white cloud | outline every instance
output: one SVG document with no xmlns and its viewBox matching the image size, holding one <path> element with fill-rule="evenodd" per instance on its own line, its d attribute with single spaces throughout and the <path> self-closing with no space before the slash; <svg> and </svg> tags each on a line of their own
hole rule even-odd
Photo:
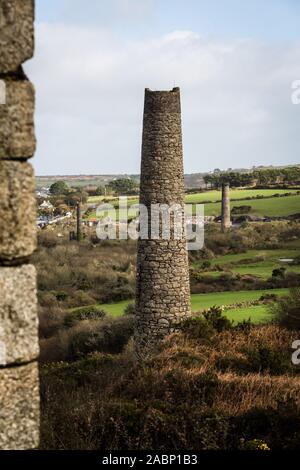
<svg viewBox="0 0 300 470">
<path fill-rule="evenodd" d="M 186 171 L 201 171 L 219 167 L 224 168 L 269 163 L 275 164 L 296 162 L 300 152 L 299 131 L 300 107 L 291 106 L 291 82 L 300 77 L 300 44 L 280 46 L 262 44 L 250 41 L 234 41 L 223 43 L 205 39 L 193 31 L 175 31 L 163 36 L 144 40 L 127 41 L 107 30 L 60 24 L 37 24 L 37 47 L 35 59 L 27 64 L 26 69 L 37 88 L 37 106 L 38 153 L 35 165 L 38 173 L 93 173 L 138 172 L 139 168 L 144 87 L 169 90 L 175 85 L 181 87 L 183 115 Z M 125 9 L 128 2 L 122 0 Z"/>
</svg>

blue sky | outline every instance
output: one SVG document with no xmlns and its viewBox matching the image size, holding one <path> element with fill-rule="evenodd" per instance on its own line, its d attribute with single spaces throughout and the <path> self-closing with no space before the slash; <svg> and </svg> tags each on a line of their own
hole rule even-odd
<svg viewBox="0 0 300 470">
<path fill-rule="evenodd" d="M 79 6 L 81 2 L 84 7 L 73 9 L 70 2 L 62 0 L 37 0 L 37 21 L 62 21 L 67 23 L 82 22 L 89 24 L 104 25 L 108 21 L 113 29 L 126 31 L 126 36 L 141 36 L 150 35 L 155 33 L 160 34 L 174 30 L 191 30 L 215 37 L 234 38 L 239 37 L 254 38 L 274 41 L 299 39 L 300 0 L 181 0 L 155 0 L 147 2 L 140 0 L 135 2 L 125 1 L 123 5 L 127 5 L 128 15 L 124 14 L 126 6 L 122 9 L 122 1 L 118 2 L 111 0 L 72 0 Z M 138 3 L 144 3 L 145 7 L 140 10 L 146 15 L 134 15 L 128 6 L 132 2 L 135 8 Z"/>
<path fill-rule="evenodd" d="M 34 165 L 38 174 L 119 173 L 139 173 L 143 92 L 145 87 L 160 89 L 172 88 L 174 83 L 182 89 L 183 124 L 186 172 L 206 171 L 218 167 L 222 168 L 270 164 L 286 164 L 299 162 L 300 145 L 299 132 L 300 106 L 291 105 L 291 83 L 300 78 L 300 0 L 295 0 L 72 0 L 36 0 L 36 57 L 25 66 L 37 90 L 37 111 L 36 116 L 38 149 Z"/>
</svg>

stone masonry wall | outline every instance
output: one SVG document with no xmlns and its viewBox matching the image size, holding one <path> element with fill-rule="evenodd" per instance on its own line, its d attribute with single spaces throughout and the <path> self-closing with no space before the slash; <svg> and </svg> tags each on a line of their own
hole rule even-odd
<svg viewBox="0 0 300 470">
<path fill-rule="evenodd" d="M 156 240 L 151 235 L 151 221 L 149 216 L 149 239 L 140 239 L 138 243 L 136 313 L 135 343 L 137 352 L 141 353 L 154 345 L 166 335 L 174 331 L 180 320 L 191 315 L 188 260 L 185 233 L 177 240 L 174 236 L 174 227 L 171 222 L 170 240 L 163 239 L 161 231 Z M 165 204 L 169 205 L 178 204 L 183 212 L 184 206 L 184 177 L 181 120 L 180 89 L 174 88 L 171 92 L 145 90 L 143 133 L 140 196 L 140 202 L 146 206 L 150 215 L 151 204 Z M 184 227 L 184 215 L 181 221 Z"/>
<path fill-rule="evenodd" d="M 231 226 L 230 204 L 230 187 L 228 183 L 223 183 L 222 186 L 222 219 L 221 223 L 223 232 L 230 228 Z"/>
<path fill-rule="evenodd" d="M 34 88 L 23 72 L 22 64 L 33 56 L 34 42 L 34 0 L 0 0 L 0 92 L 6 96 L 0 96 L 0 449 L 12 449 L 17 450 L 37 448 L 39 441 L 39 388 L 37 359 L 39 354 L 38 336 L 36 285 L 36 270 L 30 263 L 30 257 L 36 246 L 35 222 L 36 223 L 34 190 L 35 184 L 32 166 L 27 161 L 35 152 L 34 113 Z"/>
</svg>

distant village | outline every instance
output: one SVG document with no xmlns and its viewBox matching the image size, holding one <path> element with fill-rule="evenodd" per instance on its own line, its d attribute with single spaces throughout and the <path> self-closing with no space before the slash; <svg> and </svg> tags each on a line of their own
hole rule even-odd
<svg viewBox="0 0 300 470">
<path fill-rule="evenodd" d="M 37 227 L 41 229 L 47 227 L 45 226 L 51 225 L 64 220 L 72 218 L 72 212 L 66 206 L 66 210 L 61 211 L 57 214 L 55 206 L 51 203 L 49 199 L 51 195 L 50 188 L 45 187 L 40 190 L 37 190 L 36 193 L 37 200 L 39 201 L 38 205 L 37 212 Z"/>
</svg>

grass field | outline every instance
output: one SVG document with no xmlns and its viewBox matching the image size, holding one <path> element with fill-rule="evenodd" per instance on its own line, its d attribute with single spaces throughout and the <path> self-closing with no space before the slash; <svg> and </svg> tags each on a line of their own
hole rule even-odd
<svg viewBox="0 0 300 470">
<path fill-rule="evenodd" d="M 287 190 L 279 189 L 233 189 L 230 193 L 232 200 L 243 199 L 260 196 L 266 197 L 270 197 L 275 194 L 296 193 L 298 190 L 291 189 Z M 199 193 L 186 195 L 185 200 L 186 203 L 204 203 L 209 201 L 216 202 L 221 201 L 221 191 L 216 190 L 212 190 Z M 91 196 L 88 200 L 89 203 L 95 203 L 103 201 L 103 199 L 115 199 L 115 196 Z M 135 196 L 127 196 L 132 201 L 138 202 L 138 198 Z"/>
<path fill-rule="evenodd" d="M 191 299 L 192 311 L 195 312 L 203 310 L 213 306 L 232 305 L 230 304 L 255 300 L 259 299 L 262 295 L 270 293 L 276 294 L 282 296 L 288 294 L 288 289 L 268 289 L 270 290 L 221 292 L 205 294 L 195 294 L 191 295 Z M 266 310 L 265 306 L 259 306 L 261 309 L 252 310 L 253 307 L 242 309 L 227 310 L 226 315 L 231 319 L 238 319 L 238 321 L 246 320 L 253 315 L 254 321 L 262 320 L 261 314 L 265 316 Z M 133 301 L 127 300 L 122 302 L 106 304 L 102 304 L 101 307 L 109 314 L 116 317 L 122 315 L 127 305 Z"/>
<path fill-rule="evenodd" d="M 118 202 L 118 198 L 117 198 L 114 196 L 90 196 L 88 199 L 88 203 L 92 204 L 101 203 L 105 198 L 105 200 L 109 200 L 113 202 L 115 201 Z M 130 202 L 130 204 L 133 204 L 138 202 L 138 198 L 135 196 L 127 196 L 127 197 Z"/>
<path fill-rule="evenodd" d="M 249 205 L 252 209 L 250 213 L 252 215 L 271 217 L 279 217 L 292 215 L 300 212 L 300 195 L 292 195 L 294 196 L 283 197 L 277 198 L 277 197 L 254 200 L 242 201 L 231 201 L 231 207 L 236 206 Z M 212 203 L 210 204 L 205 204 L 205 216 L 217 216 L 221 214 L 221 203 Z"/>
<path fill-rule="evenodd" d="M 250 213 L 251 215 L 275 217 L 288 216 L 300 212 L 300 195 L 296 194 L 291 196 L 283 197 L 269 197 L 276 193 L 283 194 L 287 192 L 296 192 L 296 190 L 231 190 L 231 207 L 236 206 L 249 205 L 252 209 Z M 221 195 L 220 191 L 210 191 L 202 193 L 187 195 L 184 202 L 192 204 L 201 203 L 205 204 L 205 216 L 218 216 L 221 212 L 221 202 L 215 202 L 209 203 L 206 201 L 220 201 Z M 102 203 L 104 196 L 97 196 L 95 197 L 90 197 L 88 201 L 91 204 Z M 138 198 L 132 196 L 128 198 L 129 202 L 129 206 L 138 203 Z M 111 197 L 105 199 L 111 199 L 111 203 L 117 207 L 118 199 Z M 244 200 L 248 197 L 255 197 L 259 195 L 265 197 L 262 199 Z M 121 210 L 120 217 L 122 218 L 126 217 L 126 212 Z M 95 218 L 96 213 L 92 212 L 88 218 Z M 245 199 L 238 201 L 234 199 L 240 199 L 243 198 Z"/>
<path fill-rule="evenodd" d="M 286 267 L 286 272 L 291 272 L 300 273 L 300 266 L 290 266 L 287 264 L 274 264 L 268 265 L 263 263 L 258 265 L 248 265 L 232 268 L 231 272 L 242 275 L 246 275 L 247 274 L 259 277 L 266 279 L 270 278 L 272 275 L 272 271 L 277 268 L 282 266 Z"/>
<path fill-rule="evenodd" d="M 290 246 L 284 249 L 264 250 L 249 250 L 245 253 L 231 254 L 220 256 L 216 258 L 211 260 L 212 265 L 232 264 L 241 263 L 245 260 L 252 259 L 255 263 L 259 262 L 254 258 L 262 257 L 266 260 L 277 260 L 281 258 L 293 258 L 300 254 L 300 249 L 292 248 Z"/>
<path fill-rule="evenodd" d="M 260 277 L 264 279 L 271 277 L 273 269 L 284 267 L 286 268 L 286 272 L 293 272 L 300 273 L 300 266 L 292 265 L 289 263 L 281 262 L 280 259 L 292 259 L 300 255 L 300 249 L 290 248 L 285 249 L 269 250 L 249 250 L 248 252 L 240 254 L 232 254 L 221 256 L 211 260 L 212 266 L 212 271 L 209 271 L 202 274 L 205 276 L 219 277 L 222 273 L 215 270 L 213 266 L 218 265 L 222 268 L 224 265 L 224 271 L 229 271 L 236 274 L 246 275 L 247 274 Z M 196 269 L 198 264 L 193 264 Z M 252 262 L 248 263 L 250 259 Z"/>
<path fill-rule="evenodd" d="M 255 306 L 243 308 L 232 309 L 225 312 L 224 315 L 230 320 L 234 321 L 234 323 L 242 322 L 242 321 L 250 319 L 252 323 L 258 324 L 267 322 L 272 320 L 272 316 L 268 309 L 267 305 L 259 305 Z"/>
<path fill-rule="evenodd" d="M 298 190 L 267 189 L 231 189 L 230 194 L 231 200 L 243 199 L 260 196 L 267 197 L 273 196 L 275 194 L 284 194 L 289 192 L 294 193 Z M 186 203 L 204 203 L 210 201 L 216 202 L 221 201 L 221 191 L 213 190 L 206 192 L 186 195 L 185 200 Z"/>
<path fill-rule="evenodd" d="M 205 294 L 193 294 L 191 297 L 192 311 L 198 311 L 209 308 L 214 305 L 219 306 L 242 302 L 255 300 L 259 299 L 262 295 L 267 294 L 285 295 L 288 293 L 288 289 L 269 289 L 265 290 L 245 291 L 229 291 L 213 293 Z"/>
</svg>

